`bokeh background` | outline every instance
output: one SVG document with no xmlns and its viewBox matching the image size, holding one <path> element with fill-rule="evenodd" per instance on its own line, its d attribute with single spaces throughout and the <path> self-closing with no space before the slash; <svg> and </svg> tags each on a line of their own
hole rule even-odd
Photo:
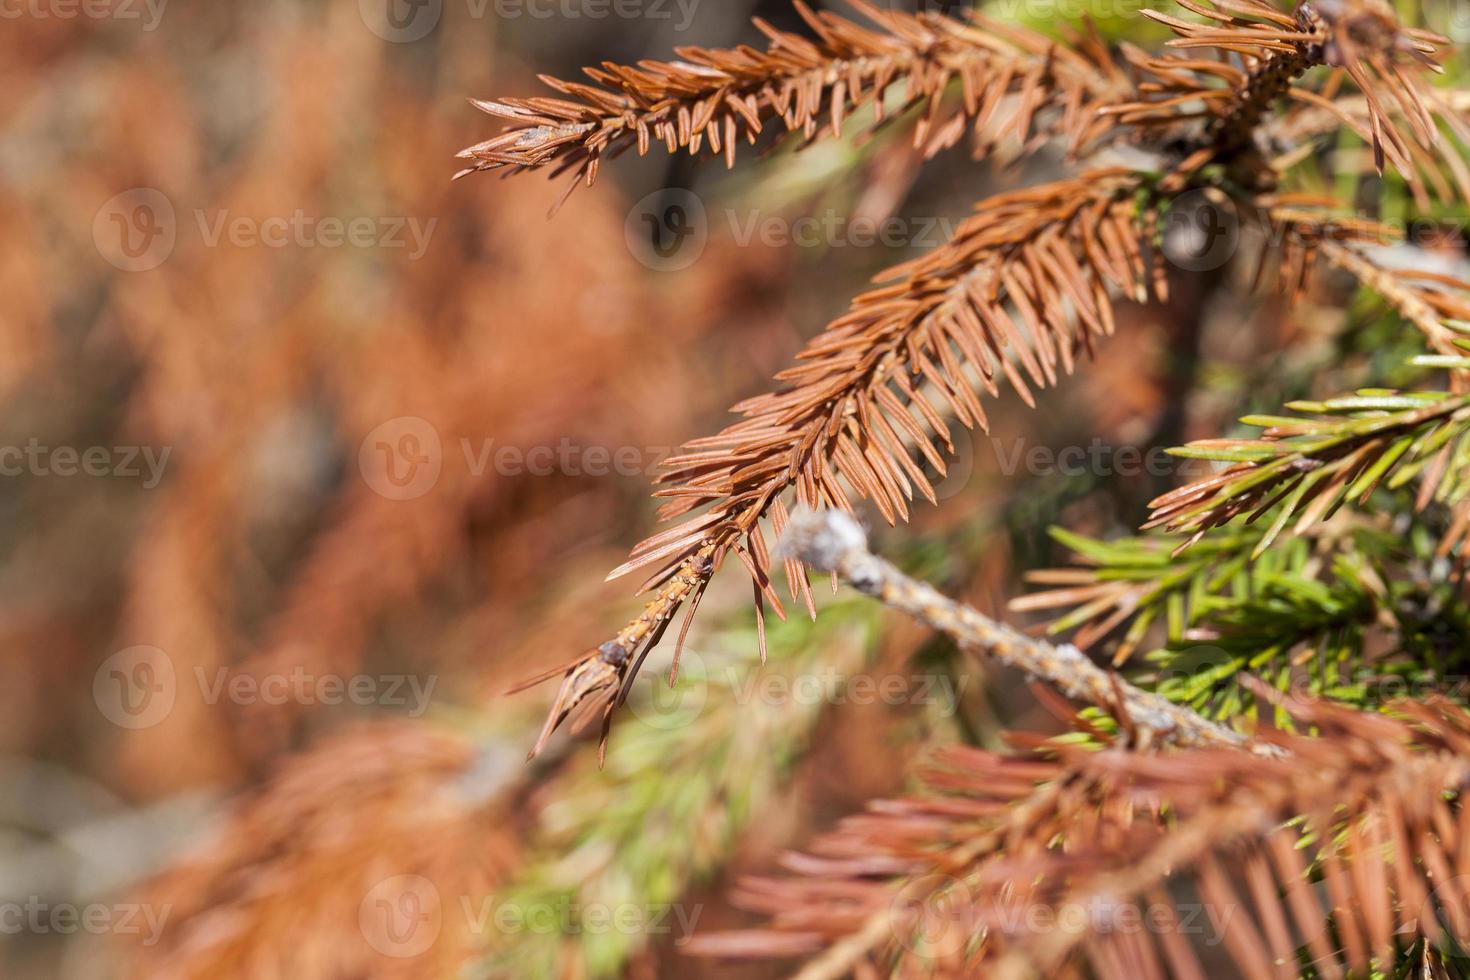
<svg viewBox="0 0 1470 980">
<path fill-rule="evenodd" d="M 599 773 L 592 743 L 562 737 L 536 766 L 522 761 L 554 689 L 504 699 L 503 688 L 601 642 L 639 607 L 628 583 L 602 579 L 653 526 L 649 481 L 670 448 L 721 426 L 728 406 L 754 393 L 879 270 L 931 245 L 985 193 L 1059 174 L 1065 162 L 1044 153 L 1022 169 L 950 155 L 923 166 L 900 134 L 845 140 L 723 168 L 660 155 L 621 161 L 549 218 L 561 188 L 535 176 L 454 180 L 454 152 L 497 131 L 467 98 L 538 94 L 537 71 L 571 78 L 582 64 L 667 56 L 674 47 L 755 41 L 749 15 L 797 27 L 785 0 L 427 0 L 267 0 L 257 3 L 16 0 L 0 3 L 0 850 L 0 975 L 14 977 L 724 977 L 777 975 L 684 957 L 687 932 L 744 925 L 727 888 L 875 795 L 902 791 L 904 765 L 927 739 L 1050 724 L 1022 686 L 967 677 L 930 637 L 842 598 L 817 623 L 773 627 L 771 666 L 758 672 L 747 583 L 733 570 L 716 582 L 690 645 L 698 656 L 676 693 L 641 692 Z M 1220 307 L 1185 283 L 1167 308 L 1133 311 L 1095 362 L 1031 411 L 1007 395 L 940 486 L 945 500 L 881 544 L 939 584 L 994 612 L 1021 589 L 1019 573 L 1063 557 L 1045 533 L 1054 523 L 1097 535 L 1136 525 L 1149 496 L 1183 479 L 1178 468 L 1139 472 L 1128 454 L 1215 433 L 1250 404 L 1280 401 L 1255 368 L 1290 341 L 1299 377 L 1330 361 L 1349 374 L 1388 354 L 1368 338 L 1345 351 L 1325 313 Z M 783 683 L 833 672 L 898 678 L 903 697 L 797 696 Z M 1008 11 L 1054 27 L 1084 11 L 1037 0 Z M 1148 39 L 1148 26 L 1122 5 L 1102 19 L 1110 34 Z M 668 227 L 669 201 L 684 203 L 694 225 Z M 1067 464 L 1064 447 L 1086 448 L 1090 462 Z"/>
</svg>

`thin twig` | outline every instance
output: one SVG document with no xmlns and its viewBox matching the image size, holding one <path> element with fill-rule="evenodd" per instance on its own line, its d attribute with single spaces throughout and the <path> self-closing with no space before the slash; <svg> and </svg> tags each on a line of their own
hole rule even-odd
<svg viewBox="0 0 1470 980">
<path fill-rule="evenodd" d="M 1176 745 L 1249 747 L 1260 754 L 1279 754 L 1274 746 L 1251 743 L 1246 737 L 1162 697 L 1133 686 L 1114 673 L 1100 668 L 1073 645 L 1055 645 L 1027 636 L 937 592 L 933 587 L 914 579 L 868 550 L 866 534 L 851 516 L 839 510 L 808 511 L 793 514 L 790 527 L 781 544 L 782 551 L 820 570 L 834 572 L 857 590 L 907 614 L 951 637 L 964 649 L 986 655 L 1047 682 L 1069 698 L 1094 705 L 1116 715 L 1121 710 L 1130 725 Z"/>
</svg>

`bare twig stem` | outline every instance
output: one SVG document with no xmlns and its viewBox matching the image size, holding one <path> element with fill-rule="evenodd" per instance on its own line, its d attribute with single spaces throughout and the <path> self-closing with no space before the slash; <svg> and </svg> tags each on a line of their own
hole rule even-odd
<svg viewBox="0 0 1470 980">
<path fill-rule="evenodd" d="M 1028 636 L 940 593 L 932 587 L 914 579 L 869 551 L 865 532 L 849 514 L 835 510 L 794 513 L 781 550 L 817 569 L 834 572 L 857 590 L 907 614 L 954 639 L 964 649 L 987 656 L 1045 681 L 1069 698 L 1101 707 L 1136 728 L 1179 746 L 1249 746 L 1246 737 L 1159 696 L 1133 686 L 1114 673 L 1098 667 L 1073 645 L 1055 645 Z M 1252 749 L 1269 755 L 1278 752 L 1272 745 L 1250 745 Z"/>
<path fill-rule="evenodd" d="M 1321 62 L 1321 45 L 1309 45 L 1300 50 L 1284 53 L 1273 53 L 1253 69 L 1237 93 L 1229 112 L 1217 118 L 1207 132 L 1207 140 L 1213 141 L 1218 155 L 1224 158 L 1249 146 L 1263 120 L 1275 105 L 1288 91 L 1293 81 Z"/>
</svg>

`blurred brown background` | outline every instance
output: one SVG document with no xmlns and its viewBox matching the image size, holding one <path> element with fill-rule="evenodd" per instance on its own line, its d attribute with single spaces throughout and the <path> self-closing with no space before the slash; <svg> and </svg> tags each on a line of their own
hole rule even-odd
<svg viewBox="0 0 1470 980">
<path fill-rule="evenodd" d="M 455 151 L 496 131 L 466 98 L 536 93 L 535 71 L 571 77 L 580 64 L 667 56 L 676 45 L 751 41 L 750 13 L 795 26 L 788 5 L 744 0 L 647 0 L 622 17 L 591 0 L 360 0 L 206 4 L 7 0 L 0 32 L 0 640 L 0 975 L 21 976 L 449 976 L 482 939 L 447 927 L 428 957 L 387 958 L 357 927 L 363 882 L 405 866 L 467 894 L 487 894 L 523 863 L 549 769 L 525 770 L 519 762 L 551 691 L 501 701 L 505 684 L 596 645 L 636 607 L 629 583 L 601 581 L 652 525 L 649 479 L 667 449 L 721 425 L 727 406 L 754 393 L 876 271 L 905 257 L 985 191 L 1048 175 L 1046 156 L 1029 173 L 1000 173 L 952 157 L 922 170 L 903 141 L 851 141 L 724 172 L 659 155 L 622 161 L 548 220 L 560 189 L 537 177 L 452 181 Z M 942 583 L 993 609 L 1015 588 L 1014 567 L 1051 558 L 1043 529 L 1057 519 L 1093 532 L 1134 521 L 1151 482 L 1007 472 L 991 438 L 977 437 L 913 539 L 951 553 L 927 566 Z M 1094 368 L 1031 414 L 1009 397 L 994 418 L 1006 446 L 1175 442 L 1184 421 L 1163 409 L 1201 341 L 1152 330 L 1144 313 Z M 891 708 L 833 710 L 774 813 L 735 857 L 734 869 L 767 867 L 775 850 L 901 783 Z M 798 215 L 920 216 L 897 245 L 740 241 L 749 220 Z M 669 187 L 693 188 L 707 209 L 703 252 L 668 262 L 650 252 L 639 203 Z M 768 976 L 692 963 L 655 944 L 626 967 L 635 976 Z M 746 585 L 736 580 L 712 594 L 703 617 L 745 624 Z M 699 884 L 709 923 L 739 923 L 720 903 L 727 872 Z M 448 807 L 435 793 L 469 775 L 478 789 Z M 899 629 L 886 642 L 903 657 L 924 641 Z"/>
</svg>

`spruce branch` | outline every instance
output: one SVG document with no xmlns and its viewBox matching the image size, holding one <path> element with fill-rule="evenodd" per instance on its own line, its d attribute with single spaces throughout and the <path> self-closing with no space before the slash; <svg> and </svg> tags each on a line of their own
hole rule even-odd
<svg viewBox="0 0 1470 980">
<path fill-rule="evenodd" d="M 1073 552 L 1078 567 L 1040 570 L 1026 573 L 1026 582 L 1047 588 L 1009 602 L 1012 612 L 1043 612 L 1056 615 L 1046 628 L 1051 637 L 1076 632 L 1072 642 L 1085 652 L 1126 623 L 1128 627 L 1113 653 L 1113 665 L 1120 666 L 1134 655 L 1150 628 L 1163 618 L 1170 642 L 1185 642 L 1211 606 L 1237 587 L 1254 592 L 1253 583 L 1242 585 L 1248 575 L 1280 573 L 1283 558 L 1293 570 L 1318 556 L 1317 543 L 1304 541 L 1288 555 L 1267 552 L 1260 567 L 1250 558 L 1263 530 L 1257 526 L 1227 528 L 1207 537 L 1187 552 L 1176 554 L 1177 537 L 1154 535 L 1111 541 L 1094 540 L 1054 527 L 1052 537 Z"/>
<path fill-rule="evenodd" d="M 698 925 L 698 907 L 675 905 L 696 885 L 727 862 L 748 824 L 767 810 L 805 752 L 826 705 L 819 699 L 789 696 L 737 702 L 739 692 L 761 690 L 767 681 L 780 678 L 790 691 L 802 677 L 821 676 L 825 684 L 860 672 L 872 651 L 877 619 L 868 603 L 846 602 L 833 605 L 819 622 L 795 621 L 772 633 L 769 665 L 759 664 L 748 628 L 721 634 L 695 670 L 686 669 L 682 692 L 654 702 L 655 693 L 645 689 L 632 695 L 641 721 L 621 726 L 611 745 L 605 772 L 584 752 L 542 789 L 536 830 L 528 841 L 529 859 L 496 893 L 497 904 L 528 916 L 536 909 L 566 909 L 568 928 L 494 935 L 469 976 L 511 980 L 529 977 L 621 977 L 633 955 L 645 948 L 652 936 L 644 930 L 583 928 L 582 916 L 633 909 L 657 915 L 680 943 L 689 938 L 678 931 Z"/>
<path fill-rule="evenodd" d="M 450 913 L 451 903 L 493 893 L 512 873 L 519 861 L 512 810 L 530 775 L 495 723 L 488 732 L 482 717 L 463 728 L 437 719 L 374 721 L 348 727 L 284 760 L 263 786 L 229 805 L 214 833 L 141 889 L 142 907 L 167 909 L 168 927 L 150 938 L 133 929 L 137 958 L 124 976 L 149 978 L 368 976 L 393 980 L 455 975 L 479 942 L 472 920 Z M 362 910 L 402 898 L 430 922 L 437 940 L 427 948 L 409 947 L 401 932 L 374 933 Z"/>
<path fill-rule="evenodd" d="M 1264 129 L 1268 144 L 1284 150 L 1273 166 L 1280 172 L 1322 149 L 1323 137 L 1335 137 L 1346 129 L 1368 146 L 1373 144 L 1373 106 L 1363 95 L 1338 95 L 1330 88 L 1293 87 L 1289 94 L 1292 101 L 1283 115 L 1268 122 Z M 1440 133 L 1428 148 L 1413 140 L 1407 145 L 1421 179 L 1407 181 L 1416 204 L 1423 212 L 1431 209 L 1430 188 L 1441 202 L 1470 198 L 1470 167 L 1463 156 L 1470 145 L 1470 91 L 1428 87 L 1423 95 L 1434 104 Z M 1333 159 L 1334 170 L 1353 172 L 1355 155 L 1337 154 Z"/>
<path fill-rule="evenodd" d="M 1027 636 L 939 593 L 933 588 L 911 578 L 867 549 L 866 534 L 853 518 L 840 510 L 797 512 L 780 549 L 819 570 L 832 572 L 861 592 L 911 616 L 952 638 L 963 648 L 1044 681 L 1069 698 L 1104 709 L 1118 716 L 1124 728 L 1177 745 L 1245 745 L 1245 737 L 1162 698 L 1139 689 L 1095 665 L 1074 646 L 1056 646 Z"/>
<path fill-rule="evenodd" d="M 1159 635 L 1161 645 L 1142 656 L 1149 667 L 1132 679 L 1141 686 L 1214 719 L 1233 718 L 1251 710 L 1254 697 L 1237 682 L 1246 673 L 1283 692 L 1304 693 L 1375 710 L 1406 690 L 1436 690 L 1463 699 L 1464 639 L 1470 632 L 1453 568 L 1439 559 L 1443 521 L 1397 519 L 1348 511 L 1251 557 L 1268 523 L 1220 527 L 1183 553 L 1175 553 L 1184 537 L 1159 533 L 1104 542 L 1054 529 L 1053 535 L 1076 554 L 1074 567 L 1030 572 L 1026 579 L 1044 588 L 1009 604 L 1014 611 L 1041 611 L 1049 616 L 1048 635 L 1075 634 L 1074 641 L 1081 649 L 1101 649 L 1111 643 L 1115 665 L 1134 657 L 1147 638 Z M 1408 509 L 1412 500 L 1404 492 L 1388 499 L 1390 512 Z"/>
<path fill-rule="evenodd" d="M 733 553 L 754 583 L 758 629 L 763 637 L 765 603 L 782 619 L 787 613 L 772 581 L 773 564 L 761 522 L 768 518 L 778 536 L 788 523 L 787 497 L 802 506 L 852 508 L 854 497 L 870 500 L 891 523 L 906 518 L 916 493 L 934 502 L 935 492 L 917 455 L 940 475 L 954 446 L 945 411 L 969 428 L 989 426 L 976 386 L 996 396 L 1003 378 L 1031 403 L 1031 385 L 1046 387 L 1074 369 L 1078 356 L 1113 331 L 1113 292 L 1142 301 L 1163 289 L 1164 267 L 1145 195 L 1150 176 L 1119 167 L 983 200 L 950 242 L 884 276 L 894 282 L 863 295 L 799 356 L 799 365 L 777 376 L 782 388 L 735 406 L 745 418 L 715 436 L 688 443 L 659 478 L 665 521 L 708 509 L 642 542 L 610 578 L 653 568 L 642 590 L 653 593 L 643 612 L 609 641 L 566 668 L 562 693 L 536 751 L 574 708 L 602 706 L 605 726 L 620 695 L 682 605 L 689 605 L 671 668 L 676 677 L 684 632 L 713 573 Z M 783 562 L 790 596 L 816 615 L 811 589 L 799 559 Z"/>
<path fill-rule="evenodd" d="M 1373 148 L 1376 168 L 1381 175 L 1387 161 L 1411 184 L 1419 183 L 1416 156 L 1441 151 L 1440 124 L 1461 137 L 1470 127 L 1428 80 L 1428 75 L 1442 71 L 1442 49 L 1450 40 L 1432 32 L 1402 25 L 1391 7 L 1380 0 L 1337 0 L 1299 4 L 1291 15 L 1262 0 L 1181 0 L 1181 5 L 1205 20 L 1199 24 L 1147 9 L 1145 15 L 1167 26 L 1178 35 L 1168 46 L 1189 51 L 1208 50 L 1240 58 L 1241 67 L 1170 57 L 1136 57 L 1131 60 L 1160 79 L 1140 86 L 1142 100 L 1104 108 L 1105 113 L 1121 115 L 1121 122 L 1157 124 L 1182 111 L 1205 122 L 1185 157 L 1184 170 L 1243 157 L 1269 185 L 1275 178 L 1255 157 L 1255 140 L 1271 112 L 1284 100 L 1296 99 L 1331 108 L 1332 100 L 1293 83 L 1314 68 L 1327 68 L 1350 79 L 1365 100 L 1368 117 L 1365 135 Z M 1200 76 L 1225 82 L 1225 87 L 1201 90 Z M 1470 183 L 1464 183 L 1460 193 L 1470 197 Z M 1453 151 L 1442 154 L 1453 168 Z"/>
<path fill-rule="evenodd" d="M 1378 257 L 1383 248 L 1402 238 L 1399 232 L 1380 223 L 1342 217 L 1331 213 L 1332 201 L 1312 196 L 1257 195 L 1247 202 L 1268 228 L 1271 239 L 1279 244 L 1284 259 L 1283 285 L 1296 296 L 1303 292 L 1318 262 L 1346 273 L 1390 303 L 1402 316 L 1420 330 L 1435 353 L 1452 357 L 1465 356 L 1466 321 L 1470 319 L 1470 282 L 1436 270 L 1387 263 Z M 1413 265 L 1428 266 L 1425 256 L 1410 257 Z"/>
<path fill-rule="evenodd" d="M 880 9 L 866 0 L 849 1 L 877 30 L 794 1 L 813 38 L 779 30 L 758 18 L 755 23 L 769 41 L 765 52 L 748 46 L 731 49 L 682 48 L 677 62 L 644 61 L 633 67 L 611 64 L 585 70 L 594 85 L 542 78 L 547 85 L 570 99 L 539 98 L 473 102 L 479 108 L 510 123 L 505 133 L 460 152 L 472 164 L 458 176 L 485 170 L 575 172 L 569 191 L 596 178 L 601 162 L 634 147 L 644 156 L 656 145 L 697 156 L 704 148 L 733 166 L 739 141 L 754 144 L 768 130 L 800 135 L 808 143 L 826 134 L 840 137 L 845 120 L 867 106 L 882 123 L 887 92 L 902 87 L 902 109 L 926 106 L 914 129 L 914 142 L 930 156 L 971 134 L 975 153 L 982 156 L 1007 136 L 1034 147 L 1036 136 L 1058 135 L 1077 148 L 1105 132 L 1112 124 L 1095 113 L 1096 106 L 1130 89 L 1130 81 L 1095 34 L 1076 38 L 1068 46 L 1026 29 L 977 17 L 967 23 L 929 12 L 913 15 Z M 952 83 L 962 91 L 958 104 L 945 96 Z"/>
<path fill-rule="evenodd" d="M 1000 755 L 967 748 L 942 749 L 919 774 L 925 789 L 909 798 L 876 804 L 815 843 L 813 856 L 789 861 L 790 876 L 744 881 L 736 899 L 770 921 L 763 929 L 700 938 L 694 951 L 708 956 L 762 958 L 806 952 L 820 977 L 875 968 L 935 978 L 1095 976 L 1106 979 L 1214 977 L 1224 965 L 1248 977 L 1340 976 L 1394 968 L 1401 958 L 1470 939 L 1470 892 L 1463 879 L 1463 794 L 1470 781 L 1470 714 L 1445 704 L 1400 703 L 1391 717 L 1290 699 L 1281 705 L 1311 736 L 1274 733 L 1272 758 L 1216 746 L 1158 754 L 1048 746 L 1047 755 Z"/>
<path fill-rule="evenodd" d="M 928 104 L 915 137 L 930 152 L 971 134 L 980 155 L 1014 135 L 1027 150 L 1060 135 L 1077 158 L 1126 142 L 1154 152 L 1163 174 L 1112 167 L 984 200 L 950 243 L 889 273 L 888 284 L 855 299 L 851 310 L 810 343 L 796 366 L 778 376 L 778 389 L 735 406 L 742 419 L 721 433 L 689 443 L 661 477 L 662 519 L 684 521 L 643 541 L 613 576 L 642 570 L 649 602 L 615 637 L 561 669 L 562 688 L 536 751 L 565 719 L 582 725 L 601 714 L 604 733 L 632 678 L 682 607 L 692 616 L 713 573 L 733 554 L 752 578 L 759 631 L 768 607 L 784 618 L 762 523 L 782 533 L 790 504 L 851 509 L 856 499 L 869 499 L 890 523 L 906 517 L 915 494 L 934 499 L 929 472 L 943 473 L 952 442 L 947 419 L 984 429 L 988 422 L 976 388 L 997 395 L 1001 376 L 1029 403 L 1112 330 L 1114 296 L 1144 301 L 1167 292 L 1167 268 L 1159 253 L 1159 220 L 1175 193 L 1204 186 L 1250 195 L 1273 193 L 1283 177 L 1257 143 L 1271 114 L 1306 91 L 1334 106 L 1339 80 L 1312 90 L 1301 75 L 1325 67 L 1358 86 L 1380 170 L 1385 159 L 1415 181 L 1414 163 L 1436 146 L 1440 124 L 1458 133 L 1453 107 L 1427 85 L 1426 75 L 1438 69 L 1443 38 L 1402 24 L 1379 0 L 1334 0 L 1283 13 L 1261 0 L 1185 0 L 1204 24 L 1156 14 L 1177 36 L 1161 56 L 1124 46 L 1121 65 L 1094 35 L 1059 43 L 985 20 L 897 14 L 854 4 L 880 31 L 798 5 L 812 39 L 762 26 L 769 48 L 683 49 L 680 61 L 591 69 L 592 85 L 550 82 L 572 100 L 540 99 L 480 104 L 511 123 L 508 132 L 464 152 L 476 169 L 575 171 L 579 182 L 593 179 L 602 159 L 631 148 L 722 152 L 732 161 L 736 143 L 772 128 L 801 131 L 809 142 L 869 103 L 881 114 L 886 89 L 904 83 L 908 105 Z M 1345 246 L 1296 234 L 1284 245 L 1286 284 L 1300 291 L 1319 256 L 1359 275 L 1397 301 L 1446 355 L 1444 285 L 1405 290 L 1409 276 L 1383 276 L 1364 265 L 1362 223 L 1315 219 L 1309 230 L 1344 235 Z M 794 557 L 784 563 L 791 599 L 816 614 L 806 571 Z M 953 83 L 961 92 L 957 110 L 945 110 L 944 90 Z"/>
<path fill-rule="evenodd" d="M 1294 518 L 1296 532 L 1330 515 L 1349 500 L 1365 501 L 1381 483 L 1393 489 L 1422 474 L 1421 498 L 1430 499 L 1444 477 L 1446 467 L 1434 463 L 1463 455 L 1465 437 L 1470 431 L 1470 396 L 1436 392 L 1401 393 L 1365 391 L 1357 395 L 1320 402 L 1293 402 L 1288 408 L 1316 416 L 1251 416 L 1241 421 L 1264 428 L 1261 439 L 1200 440 L 1170 452 L 1183 457 L 1233 464 L 1222 472 L 1160 496 L 1151 503 L 1153 511 L 1145 527 L 1192 533 L 1181 550 L 1212 529 L 1242 517 L 1252 522 L 1273 511 L 1273 521 L 1252 552 L 1261 555 Z"/>
</svg>

